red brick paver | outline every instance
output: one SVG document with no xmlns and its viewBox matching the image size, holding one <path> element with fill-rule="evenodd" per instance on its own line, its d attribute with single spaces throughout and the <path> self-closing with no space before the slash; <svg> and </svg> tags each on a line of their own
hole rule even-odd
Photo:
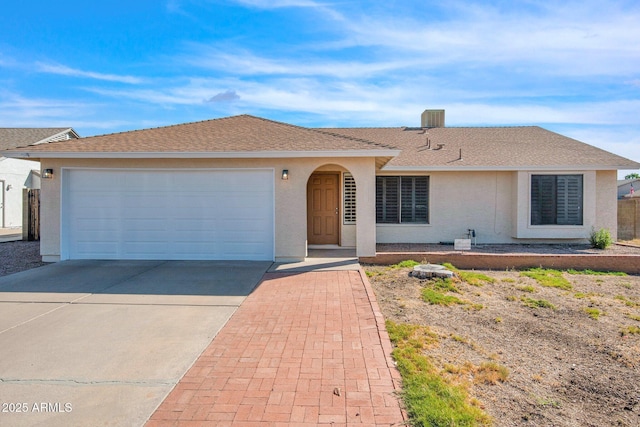
<svg viewBox="0 0 640 427">
<path fill-rule="evenodd" d="M 382 317 L 368 282 L 359 271 L 318 271 L 299 274 L 275 273 L 266 274 L 262 283 L 246 300 L 148 421 L 147 426 L 214 426 L 307 425 L 329 424 L 335 426 L 356 424 L 374 426 L 402 425 L 404 421 L 397 397 L 398 375 L 390 358 L 390 345 Z"/>
</svg>

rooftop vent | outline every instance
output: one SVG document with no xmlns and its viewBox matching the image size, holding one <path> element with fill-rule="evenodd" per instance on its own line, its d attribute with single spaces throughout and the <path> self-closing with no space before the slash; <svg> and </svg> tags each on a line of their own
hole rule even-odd
<svg viewBox="0 0 640 427">
<path fill-rule="evenodd" d="M 421 126 L 429 128 L 440 127 L 445 127 L 445 110 L 425 110 L 421 116 Z"/>
</svg>

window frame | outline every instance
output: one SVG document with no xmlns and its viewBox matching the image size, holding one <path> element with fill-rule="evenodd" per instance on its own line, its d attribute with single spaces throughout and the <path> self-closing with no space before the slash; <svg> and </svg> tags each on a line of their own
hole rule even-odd
<svg viewBox="0 0 640 427">
<path fill-rule="evenodd" d="M 376 225 L 430 225 L 430 175 L 376 175 Z M 411 193 L 410 207 L 412 220 L 406 220 L 410 217 L 406 213 L 408 203 L 406 199 L 407 193 Z M 424 187 L 418 189 L 419 181 L 424 182 Z M 424 212 L 418 211 L 424 208 Z"/>
<path fill-rule="evenodd" d="M 529 183 L 529 211 L 528 224 L 533 227 L 583 227 L 585 221 L 584 217 L 585 199 L 585 175 L 580 173 L 540 173 L 530 174 Z M 543 200 L 544 191 L 551 192 L 553 200 Z M 571 196 L 571 191 L 580 193 Z M 571 178 L 578 179 L 574 182 L 570 182 Z M 566 222 L 561 221 L 563 217 L 567 218 Z M 533 199 L 537 193 L 537 200 Z M 538 178 L 539 182 L 533 183 Z M 577 190 L 571 187 L 577 186 Z M 576 217 L 571 221 L 572 216 Z M 553 219 L 549 219 L 552 214 Z"/>
</svg>

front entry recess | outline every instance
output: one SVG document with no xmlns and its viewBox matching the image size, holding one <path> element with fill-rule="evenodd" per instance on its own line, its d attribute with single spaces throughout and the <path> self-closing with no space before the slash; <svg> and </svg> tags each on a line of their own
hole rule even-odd
<svg viewBox="0 0 640 427">
<path fill-rule="evenodd" d="M 339 245 L 339 220 L 340 216 L 339 207 L 339 174 L 334 174 L 318 173 L 311 176 L 308 183 L 307 196 L 308 228 L 307 237 L 309 244 L 328 245 Z"/>
</svg>

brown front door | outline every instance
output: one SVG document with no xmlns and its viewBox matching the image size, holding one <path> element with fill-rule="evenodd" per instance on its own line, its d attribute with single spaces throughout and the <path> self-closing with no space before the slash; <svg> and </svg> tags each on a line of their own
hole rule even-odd
<svg viewBox="0 0 640 427">
<path fill-rule="evenodd" d="M 339 174 L 330 174 L 318 173 L 311 176 L 308 183 L 307 196 L 308 226 L 308 244 L 339 244 Z"/>
</svg>

